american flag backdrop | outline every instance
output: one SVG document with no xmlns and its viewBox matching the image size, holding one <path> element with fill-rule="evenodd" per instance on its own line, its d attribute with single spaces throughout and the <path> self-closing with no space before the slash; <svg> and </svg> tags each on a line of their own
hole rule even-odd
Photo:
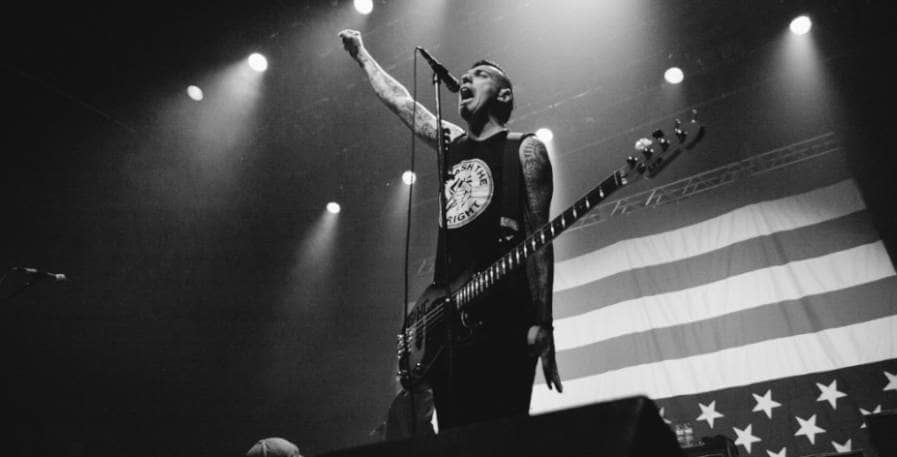
<svg viewBox="0 0 897 457">
<path fill-rule="evenodd" d="M 857 185 L 844 164 L 844 151 L 827 135 L 818 154 L 761 170 L 743 171 L 727 183 L 670 203 L 585 223 L 556 241 L 555 334 L 564 394 L 549 391 L 538 377 L 530 412 L 535 414 L 643 393 L 656 401 L 668 424 L 691 423 L 696 437 L 723 435 L 734 440 L 742 456 L 789 457 L 863 449 L 872 456 L 863 415 L 897 407 L 897 275 L 873 224 Z"/>
</svg>

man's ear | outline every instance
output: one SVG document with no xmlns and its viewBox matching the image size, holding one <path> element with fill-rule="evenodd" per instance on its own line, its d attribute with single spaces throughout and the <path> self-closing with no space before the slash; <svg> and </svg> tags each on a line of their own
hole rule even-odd
<svg viewBox="0 0 897 457">
<path fill-rule="evenodd" d="M 513 94 L 511 88 L 503 88 L 500 89 L 496 98 L 499 101 L 503 103 L 507 103 L 511 102 L 513 98 Z"/>
</svg>

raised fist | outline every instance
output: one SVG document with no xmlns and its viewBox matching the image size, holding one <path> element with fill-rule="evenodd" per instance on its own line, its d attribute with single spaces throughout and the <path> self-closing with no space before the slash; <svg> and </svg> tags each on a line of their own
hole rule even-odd
<svg viewBox="0 0 897 457">
<path fill-rule="evenodd" d="M 338 33 L 342 41 L 344 49 L 354 58 L 357 57 L 359 50 L 363 48 L 363 44 L 361 36 L 361 33 L 355 30 L 347 29 Z"/>
</svg>

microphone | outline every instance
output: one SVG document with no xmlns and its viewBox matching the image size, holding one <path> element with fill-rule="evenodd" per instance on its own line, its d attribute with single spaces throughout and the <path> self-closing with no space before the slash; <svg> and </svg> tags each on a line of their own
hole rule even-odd
<svg viewBox="0 0 897 457">
<path fill-rule="evenodd" d="M 34 268 L 24 267 L 12 267 L 11 270 L 25 273 L 27 275 L 39 277 L 44 278 L 49 278 L 54 280 L 57 282 L 69 281 L 65 274 L 57 273 L 52 273 L 40 270 Z"/>
<path fill-rule="evenodd" d="M 420 52 L 420 53 L 429 64 L 436 75 L 445 85 L 448 90 L 453 93 L 457 93 L 460 88 L 460 82 L 453 76 L 449 72 L 446 68 L 432 57 L 426 50 L 421 47 L 416 47 L 416 50 Z"/>
</svg>

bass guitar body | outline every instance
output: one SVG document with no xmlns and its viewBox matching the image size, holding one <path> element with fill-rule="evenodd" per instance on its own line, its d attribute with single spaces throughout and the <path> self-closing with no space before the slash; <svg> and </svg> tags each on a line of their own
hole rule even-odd
<svg viewBox="0 0 897 457">
<path fill-rule="evenodd" d="M 447 350 L 448 346 L 469 344 L 476 329 L 480 324 L 469 311 L 467 307 L 459 309 L 453 291 L 470 280 L 472 274 L 466 273 L 457 278 L 448 285 L 432 284 L 422 293 L 409 313 L 406 328 L 397 337 L 397 353 L 400 379 L 403 387 L 410 388 L 425 380 L 433 367 Z"/>
</svg>

